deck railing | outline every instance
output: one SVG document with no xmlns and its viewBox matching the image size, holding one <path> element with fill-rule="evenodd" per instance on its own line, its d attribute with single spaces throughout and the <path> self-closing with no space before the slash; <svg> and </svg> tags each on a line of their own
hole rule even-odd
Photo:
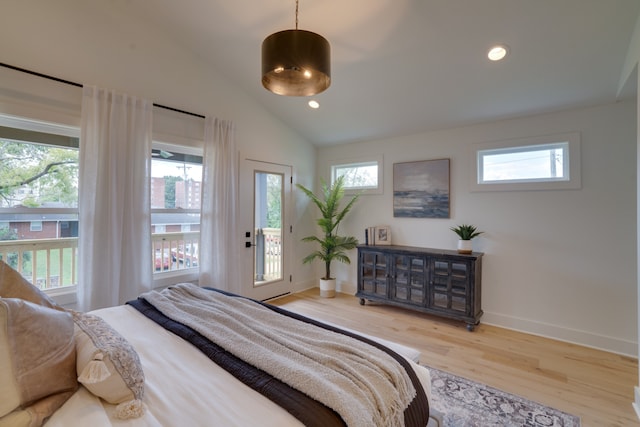
<svg viewBox="0 0 640 427">
<path fill-rule="evenodd" d="M 0 241 L 0 259 L 17 269 L 24 277 L 43 290 L 77 285 L 78 267 L 78 238 L 72 238 L 43 239 Z M 197 268 L 199 264 L 199 232 L 178 232 L 152 234 L 153 253 L 151 255 L 151 265 L 155 274 L 160 274 L 164 272 Z M 279 279 L 282 275 L 282 252 L 281 229 L 265 228 L 256 233 L 264 249 L 257 253 L 264 253 L 263 259 L 258 255 L 256 259 L 256 281 L 261 282 Z"/>
<path fill-rule="evenodd" d="M 282 278 L 282 241 L 281 228 L 264 228 L 255 230 L 256 239 L 255 282 L 265 282 Z"/>
<path fill-rule="evenodd" d="M 152 240 L 153 250 L 152 263 L 155 273 L 160 273 L 164 271 L 180 270 L 190 268 L 196 268 L 199 264 L 199 246 L 200 232 L 174 232 L 172 233 L 162 233 L 152 234 Z"/>
<path fill-rule="evenodd" d="M 78 271 L 78 237 L 69 238 L 12 240 L 0 241 L 0 258 L 21 273 L 23 277 L 42 289 L 51 289 L 77 285 Z M 150 257 L 151 265 L 155 274 L 171 271 L 195 268 L 199 265 L 199 232 L 179 232 L 177 233 L 161 233 L 152 235 L 153 252 Z"/>
<path fill-rule="evenodd" d="M 71 238 L 14 240 L 6 241 L 0 241 L 0 259 L 6 262 L 22 274 L 28 280 L 42 289 L 48 289 L 77 285 L 77 254 L 78 238 Z"/>
</svg>

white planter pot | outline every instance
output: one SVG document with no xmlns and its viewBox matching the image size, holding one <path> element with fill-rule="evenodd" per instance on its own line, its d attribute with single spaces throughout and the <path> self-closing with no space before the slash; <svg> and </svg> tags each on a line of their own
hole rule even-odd
<svg viewBox="0 0 640 427">
<path fill-rule="evenodd" d="M 326 280 L 324 279 L 320 279 L 320 296 L 326 298 L 331 298 L 335 297 L 336 291 L 336 279 L 330 279 Z"/>
<path fill-rule="evenodd" d="M 458 253 L 465 254 L 471 254 L 472 252 L 472 241 L 470 240 L 464 240 L 460 239 L 459 241 L 458 239 L 458 243 L 457 250 L 458 248 Z"/>
</svg>

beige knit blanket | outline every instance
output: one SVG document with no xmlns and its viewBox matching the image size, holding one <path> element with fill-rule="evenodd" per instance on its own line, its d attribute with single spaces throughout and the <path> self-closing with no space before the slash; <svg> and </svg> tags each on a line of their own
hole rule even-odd
<svg viewBox="0 0 640 427">
<path fill-rule="evenodd" d="M 191 284 L 179 284 L 158 292 L 149 292 L 141 296 L 166 316 L 195 330 L 234 355 L 288 384 L 336 411 L 349 427 L 394 426 L 403 426 L 405 409 L 415 396 L 416 392 L 404 368 L 385 352 L 353 338 L 289 318 L 244 298 L 232 297 L 203 289 Z"/>
</svg>

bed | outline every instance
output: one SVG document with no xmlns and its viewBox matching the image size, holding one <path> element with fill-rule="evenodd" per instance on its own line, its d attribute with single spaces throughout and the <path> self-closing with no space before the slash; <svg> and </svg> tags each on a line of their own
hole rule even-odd
<svg viewBox="0 0 640 427">
<path fill-rule="evenodd" d="M 29 283 L 0 263 L 0 322 L 11 325 L 12 311 L 20 316 L 37 316 L 40 311 L 56 318 L 44 323 L 54 326 L 57 332 L 36 331 L 39 340 L 38 351 L 46 353 L 46 362 L 38 365 L 40 372 L 46 364 L 57 373 L 67 370 L 73 358 L 73 375 L 50 381 L 61 383 L 49 391 L 40 391 L 37 399 L 31 398 L 10 409 L 17 399 L 7 397 L 8 372 L 26 344 L 13 345 L 9 336 L 9 352 L 0 350 L 0 382 L 0 425 L 37 425 L 46 421 L 46 426 L 213 426 L 301 426 L 313 424 L 315 417 L 310 405 L 291 408 L 274 402 L 274 396 L 253 389 L 233 370 L 212 362 L 212 350 L 196 348 L 197 341 L 208 341 L 202 334 L 168 317 L 143 298 L 121 306 L 97 310 L 90 313 L 71 313 L 58 307 Z M 97 345 L 81 330 L 93 321 L 102 322 L 122 341 L 139 364 L 143 379 L 126 388 L 125 396 L 115 396 L 114 391 L 136 375 L 135 368 L 122 375 L 109 375 L 109 381 L 117 379 L 119 384 L 111 384 L 104 390 L 94 389 L 95 384 L 73 384 L 74 380 L 87 375 L 88 366 L 102 366 L 118 357 L 115 351 L 90 352 L 87 360 L 87 352 L 78 346 L 84 338 L 90 347 Z M 374 353 L 381 344 L 402 360 L 412 373 L 417 395 L 430 396 L 430 378 L 428 370 L 416 362 L 418 352 L 407 347 L 363 335 L 360 345 L 372 346 Z M 293 316 L 287 322 L 305 323 L 304 327 L 318 328 L 315 321 L 276 307 L 250 301 L 279 315 Z M 426 415 L 424 405 L 411 420 L 437 427 L 439 420 L 432 409 L 430 415 L 427 401 Z M 69 334 L 69 318 L 73 318 L 70 332 L 74 349 L 70 351 L 69 344 L 48 343 L 50 335 Z M 262 388 L 275 389 L 273 384 L 279 382 L 268 374 L 257 379 Z M 333 325 L 327 325 L 328 331 L 317 332 L 344 335 L 343 339 L 352 340 L 353 331 L 335 332 Z M 198 287 L 198 290 L 244 300 L 248 299 Z M 297 395 L 280 390 L 281 398 L 297 401 Z M 345 416 L 338 413 L 338 425 L 345 424 Z M 34 372 L 31 379 L 43 378 L 42 373 Z M 168 323 L 183 330 L 165 329 Z M 244 375 L 252 378 L 258 375 L 254 371 Z M 88 375 L 100 376 L 98 369 Z M 133 407 L 130 402 L 138 402 L 140 407 Z M 256 370 L 263 375 L 266 368 Z M 414 406 L 416 398 L 412 398 L 410 406 Z M 44 357 L 37 354 L 31 360 Z M 13 284 L 6 285 L 9 278 Z M 328 408 L 334 415 L 338 412 Z"/>
</svg>

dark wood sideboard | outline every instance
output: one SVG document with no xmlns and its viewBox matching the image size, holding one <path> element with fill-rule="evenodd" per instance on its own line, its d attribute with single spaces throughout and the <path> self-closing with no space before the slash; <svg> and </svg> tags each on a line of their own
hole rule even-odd
<svg viewBox="0 0 640 427">
<path fill-rule="evenodd" d="M 481 273 L 483 253 L 460 254 L 456 251 L 429 248 L 402 246 L 379 246 L 359 245 L 358 250 L 358 279 L 356 296 L 360 298 L 360 304 L 364 305 L 366 300 L 389 304 L 466 322 L 468 331 L 473 331 L 483 313 L 481 306 Z"/>
</svg>

